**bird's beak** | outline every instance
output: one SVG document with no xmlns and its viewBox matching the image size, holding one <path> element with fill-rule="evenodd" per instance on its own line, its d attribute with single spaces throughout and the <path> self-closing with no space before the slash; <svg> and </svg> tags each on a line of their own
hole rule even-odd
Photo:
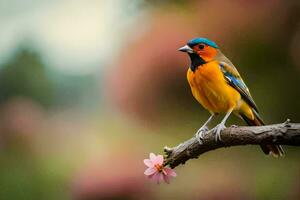
<svg viewBox="0 0 300 200">
<path fill-rule="evenodd" d="M 191 48 L 187 45 L 184 46 L 178 49 L 178 51 L 190 53 L 194 53 L 192 48 Z"/>
</svg>

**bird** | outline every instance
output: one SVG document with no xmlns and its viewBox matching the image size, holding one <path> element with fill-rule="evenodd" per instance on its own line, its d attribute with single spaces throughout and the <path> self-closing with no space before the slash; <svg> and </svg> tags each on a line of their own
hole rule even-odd
<svg viewBox="0 0 300 200">
<path fill-rule="evenodd" d="M 221 141 L 221 131 L 226 128 L 225 124 L 230 115 L 233 113 L 237 116 L 242 119 L 250 126 L 259 126 L 265 124 L 259 114 L 257 106 L 252 97 L 248 88 L 237 69 L 232 63 L 221 51 L 218 45 L 209 39 L 200 37 L 189 40 L 184 46 L 178 49 L 179 51 L 187 53 L 190 59 L 190 65 L 187 71 L 187 79 L 191 89 L 192 94 L 197 101 L 211 114 L 207 121 L 202 125 L 196 133 L 196 137 L 200 143 L 202 143 L 202 139 L 209 129 L 208 128 L 209 123 L 219 114 L 225 114 L 225 115 L 221 122 L 212 129 L 211 130 L 215 135 L 215 141 Z M 276 157 L 283 156 L 284 152 L 283 148 L 279 145 L 275 144 L 260 144 L 261 148 L 264 153 L 268 155 L 270 154 Z"/>
</svg>

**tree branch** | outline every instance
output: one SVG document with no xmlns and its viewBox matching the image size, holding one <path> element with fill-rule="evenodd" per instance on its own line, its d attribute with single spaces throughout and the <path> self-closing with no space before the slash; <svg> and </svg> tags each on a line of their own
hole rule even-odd
<svg viewBox="0 0 300 200">
<path fill-rule="evenodd" d="M 224 147 L 243 145 L 277 144 L 297 146 L 300 146 L 300 123 L 290 123 L 290 120 L 288 120 L 282 124 L 278 124 L 263 126 L 256 126 L 234 127 L 227 128 L 222 131 L 221 134 L 222 141 L 216 142 L 214 134 L 208 131 L 205 135 L 202 141 L 202 144 L 199 143 L 195 136 L 173 148 L 165 147 L 164 150 L 166 154 L 165 165 L 169 165 L 172 169 L 181 164 L 184 164 L 187 160 L 197 158 L 202 154 L 212 150 Z"/>
</svg>

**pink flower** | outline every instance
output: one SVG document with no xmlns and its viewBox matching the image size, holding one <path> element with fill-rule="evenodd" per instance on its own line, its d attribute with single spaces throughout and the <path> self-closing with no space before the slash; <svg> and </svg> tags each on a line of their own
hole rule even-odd
<svg viewBox="0 0 300 200">
<path fill-rule="evenodd" d="M 157 157 L 154 153 L 150 153 L 150 159 L 144 159 L 144 164 L 148 167 L 145 171 L 144 174 L 149 178 L 153 180 L 157 183 L 159 184 L 160 182 L 164 181 L 169 184 L 170 183 L 170 179 L 171 177 L 175 177 L 177 176 L 174 170 L 168 167 L 163 166 L 164 159 L 162 155 L 157 155 Z"/>
</svg>

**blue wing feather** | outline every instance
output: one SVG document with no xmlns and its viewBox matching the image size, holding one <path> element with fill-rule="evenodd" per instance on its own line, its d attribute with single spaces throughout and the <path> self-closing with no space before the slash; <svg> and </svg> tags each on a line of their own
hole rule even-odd
<svg viewBox="0 0 300 200">
<path fill-rule="evenodd" d="M 245 102 L 247 102 L 254 110 L 258 112 L 258 109 L 248 89 L 246 85 L 239 74 L 235 67 L 228 64 L 224 62 L 220 62 L 220 66 L 222 73 L 223 71 L 224 76 L 230 85 L 238 91 L 241 95 Z"/>
</svg>

